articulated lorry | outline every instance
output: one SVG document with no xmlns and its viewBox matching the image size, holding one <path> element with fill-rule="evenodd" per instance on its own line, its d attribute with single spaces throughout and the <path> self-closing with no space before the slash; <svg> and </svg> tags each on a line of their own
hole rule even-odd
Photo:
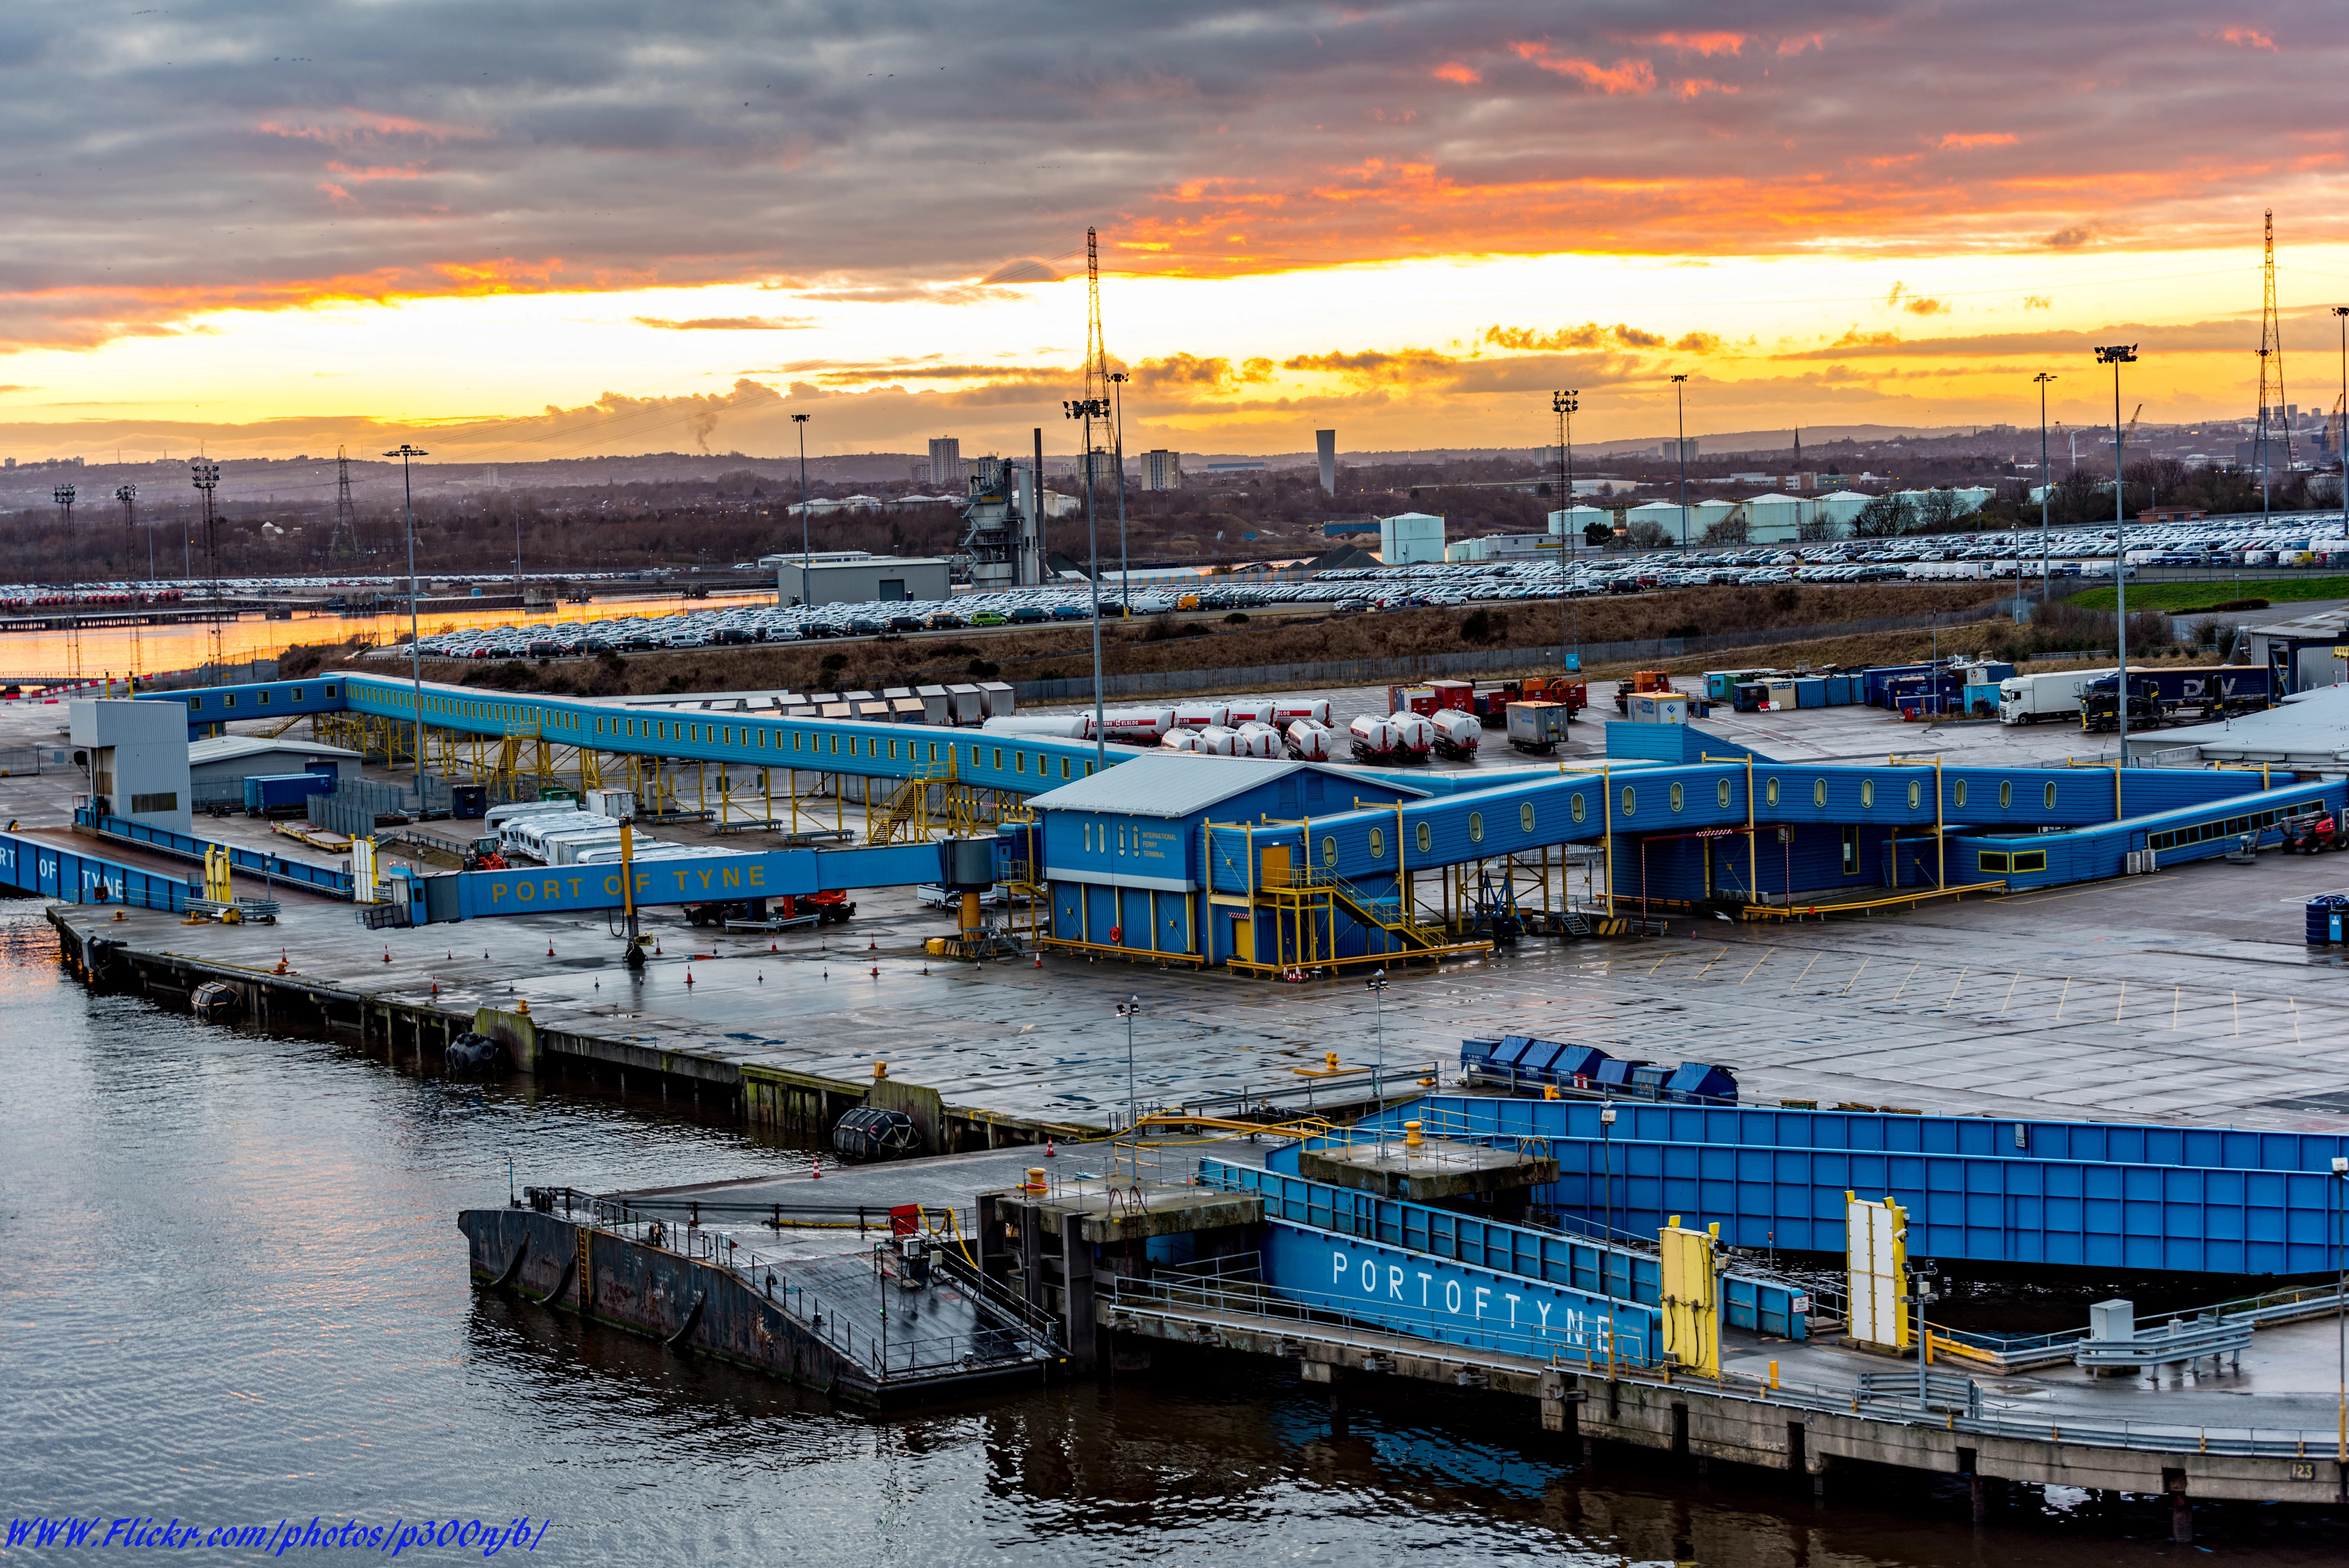
<svg viewBox="0 0 2349 1568">
<path fill-rule="evenodd" d="M 1999 683 L 1999 718 L 2003 725 L 2028 725 L 2048 720 L 2078 720 L 2083 694 L 2095 680 L 2112 675 L 2106 669 L 2012 676 Z"/>
</svg>

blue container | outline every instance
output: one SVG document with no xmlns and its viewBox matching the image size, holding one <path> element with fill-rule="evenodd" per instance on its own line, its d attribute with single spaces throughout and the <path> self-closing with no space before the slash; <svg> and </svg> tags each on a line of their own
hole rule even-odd
<svg viewBox="0 0 2349 1568">
<path fill-rule="evenodd" d="M 243 803 L 245 811 L 254 814 L 300 808 L 309 796 L 333 793 L 336 780 L 330 776 L 305 772 L 288 775 L 250 776 L 243 780 Z"/>
<path fill-rule="evenodd" d="M 1853 677 L 1842 675 L 1831 675 L 1824 678 L 1826 688 L 1826 706 L 1847 706 L 1853 701 Z"/>
<path fill-rule="evenodd" d="M 1664 1098 L 1664 1087 L 1677 1068 L 1654 1065 L 1638 1065 L 1632 1069 L 1630 1088 L 1632 1093 L 1644 1099 L 1660 1100 Z"/>
<path fill-rule="evenodd" d="M 2306 903 L 2306 943 L 2311 945 L 2343 944 L 2344 937 L 2344 916 L 2349 914 L 2349 892 L 2337 892 L 2317 895 Z"/>
<path fill-rule="evenodd" d="M 1737 1098 L 1737 1083 L 1727 1068 L 1709 1064 L 1683 1063 L 1671 1073 L 1665 1085 L 1665 1097 L 1673 1101 L 1734 1104 Z"/>
<path fill-rule="evenodd" d="M 1610 1058 L 1599 1064 L 1597 1080 L 1600 1087 L 1622 1091 L 1630 1089 L 1634 1069 L 1646 1064 L 1618 1058 Z"/>
<path fill-rule="evenodd" d="M 1570 1045 L 1551 1065 L 1551 1076 L 1562 1088 L 1578 1084 L 1586 1087 L 1599 1077 L 1601 1067 L 1611 1059 L 1607 1052 L 1593 1047 Z"/>
<path fill-rule="evenodd" d="M 1797 708 L 1824 707 L 1827 703 L 1826 679 L 1822 677 L 1796 678 L 1795 683 Z"/>
</svg>

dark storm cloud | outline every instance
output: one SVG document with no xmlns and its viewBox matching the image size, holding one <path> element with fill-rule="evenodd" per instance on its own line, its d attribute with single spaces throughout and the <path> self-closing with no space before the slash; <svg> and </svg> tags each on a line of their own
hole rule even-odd
<svg viewBox="0 0 2349 1568">
<path fill-rule="evenodd" d="M 976 299 L 966 280 L 1052 276 L 1089 222 L 1102 226 L 1111 265 L 1218 273 L 1401 255 L 1590 249 L 1651 253 L 2008 245 L 2017 249 L 2242 238 L 2271 201 L 2301 239 L 2331 223 L 2349 138 L 2313 109 L 2280 128 L 2272 106 L 2333 102 L 2345 44 L 2336 14 L 2315 4 L 2267 5 L 2222 24 L 2176 0 L 2129 7 L 1798 2 L 1756 18 L 1751 6 L 1464 4 L 1086 5 L 1036 0 L 957 5 L 781 0 L 484 5 L 222 0 L 163 7 L 23 5 L 0 13 L 0 190 L 11 227 L 0 257 L 0 343 L 92 344 L 223 304 L 818 277 L 823 300 Z"/>
</svg>

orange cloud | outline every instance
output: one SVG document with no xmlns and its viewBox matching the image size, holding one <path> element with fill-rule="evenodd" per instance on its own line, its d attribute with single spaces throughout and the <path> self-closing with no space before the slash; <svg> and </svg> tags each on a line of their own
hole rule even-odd
<svg viewBox="0 0 2349 1568">
<path fill-rule="evenodd" d="M 1983 147 L 2015 145 L 2019 138 L 2010 133 L 1953 133 L 1942 136 L 1937 145 L 1943 150 L 1968 150 Z"/>
<path fill-rule="evenodd" d="M 1721 54 L 1734 55 L 1740 54 L 1747 36 L 1722 30 L 1692 33 L 1665 32 L 1629 41 L 1672 48 L 1706 57 Z"/>
<path fill-rule="evenodd" d="M 1690 78 L 1674 83 L 1672 88 L 1675 95 L 1684 100 L 1691 100 L 1709 91 L 1727 96 L 1735 96 L 1741 89 L 1735 85 L 1725 85 L 1711 78 Z"/>
<path fill-rule="evenodd" d="M 1783 58 L 1800 55 L 1807 49 L 1816 48 L 1824 51 L 1824 35 L 1817 33 L 1783 37 L 1775 46 L 1775 54 Z"/>
<path fill-rule="evenodd" d="M 1652 67 L 1647 61 L 1626 58 L 1604 67 L 1591 60 L 1553 55 L 1546 42 L 1511 41 L 1507 46 L 1521 58 L 1543 69 L 1579 81 L 1609 96 L 1643 95 L 1653 91 L 1657 83 Z"/>
<path fill-rule="evenodd" d="M 2218 36 L 2225 42 L 2245 47 L 2256 48 L 2274 52 L 2277 47 L 2271 35 L 2247 27 L 2230 26 Z"/>
<path fill-rule="evenodd" d="M 1470 67 L 1457 62 L 1448 62 L 1433 69 L 1432 74 L 1438 78 L 1453 82 L 1464 86 L 1476 85 L 1482 81 L 1481 75 Z"/>
</svg>

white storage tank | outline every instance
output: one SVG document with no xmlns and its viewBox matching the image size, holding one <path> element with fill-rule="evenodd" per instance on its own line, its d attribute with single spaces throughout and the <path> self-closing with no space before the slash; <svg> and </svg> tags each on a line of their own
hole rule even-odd
<svg viewBox="0 0 2349 1568">
<path fill-rule="evenodd" d="M 1213 724 L 1196 731 L 1197 749 L 1202 753 L 1218 756 L 1237 756 L 1237 731 L 1224 725 Z"/>
<path fill-rule="evenodd" d="M 1280 755 L 1282 748 L 1278 731 L 1268 724 L 1252 721 L 1238 726 L 1235 733 L 1234 756 L 1270 758 Z"/>
<path fill-rule="evenodd" d="M 1211 726 L 1224 726 L 1229 723 L 1226 706 L 1220 702 L 1191 702 L 1175 705 L 1174 723 L 1179 727 L 1194 730 L 1203 729 Z"/>
<path fill-rule="evenodd" d="M 1285 736 L 1287 753 L 1292 758 L 1308 761 L 1328 761 L 1335 755 L 1335 733 L 1326 725 L 1308 719 L 1298 719 L 1288 726 Z"/>
<path fill-rule="evenodd" d="M 1451 759 L 1464 759 L 1476 754 L 1483 733 L 1483 725 L 1474 715 L 1455 709 L 1446 709 L 1423 721 L 1433 729 L 1433 744 L 1436 751 Z"/>
<path fill-rule="evenodd" d="M 1325 699 L 1275 698 L 1272 704 L 1271 721 L 1284 725 L 1302 720 L 1324 727 L 1331 725 L 1331 705 Z"/>
<path fill-rule="evenodd" d="M 1184 729 L 1175 729 L 1164 736 L 1160 744 L 1163 749 L 1179 752 L 1196 752 L 1199 748 L 1199 735 L 1197 731 Z"/>
<path fill-rule="evenodd" d="M 1129 745 L 1146 746 L 1157 745 L 1174 727 L 1174 710 L 1171 707 L 1137 707 L 1105 710 L 1102 716 L 1104 738 Z"/>
</svg>

